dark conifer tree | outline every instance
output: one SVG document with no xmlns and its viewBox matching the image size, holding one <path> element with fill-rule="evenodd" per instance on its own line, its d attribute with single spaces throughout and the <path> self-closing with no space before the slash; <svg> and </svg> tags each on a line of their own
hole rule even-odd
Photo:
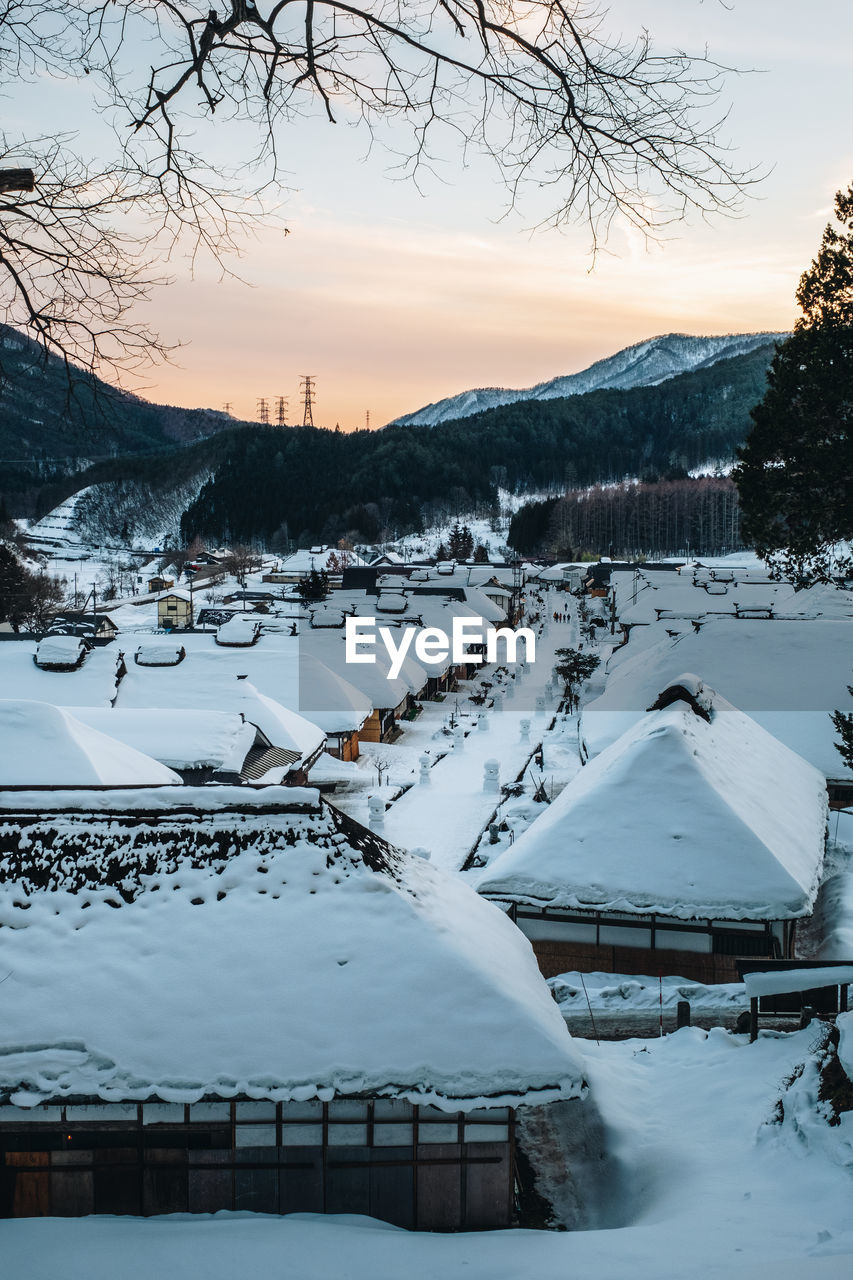
<svg viewBox="0 0 853 1280">
<path fill-rule="evenodd" d="M 853 559 L 848 554 L 839 560 L 833 553 L 833 544 L 853 537 L 853 230 L 853 185 L 845 192 L 837 193 L 835 204 L 837 226 L 827 225 L 818 255 L 800 281 L 796 297 L 802 312 L 791 338 L 779 347 L 769 372 L 766 396 L 752 412 L 754 427 L 744 447 L 738 451 L 740 463 L 734 474 L 741 496 L 744 534 L 763 556 L 769 554 L 781 573 L 803 586 L 816 581 L 833 581 L 853 572 Z"/>
</svg>

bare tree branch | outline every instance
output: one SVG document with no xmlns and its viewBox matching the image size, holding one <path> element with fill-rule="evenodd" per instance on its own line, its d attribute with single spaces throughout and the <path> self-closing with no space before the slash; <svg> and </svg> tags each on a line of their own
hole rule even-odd
<svg viewBox="0 0 853 1280">
<path fill-rule="evenodd" d="M 0 135 L 4 163 L 35 169 L 36 187 L 31 193 L 0 192 L 0 302 L 10 322 L 24 324 L 48 347 L 89 367 L 125 368 L 166 353 L 155 337 L 127 318 L 161 276 L 145 267 L 185 247 L 192 262 L 204 252 L 223 262 L 280 185 L 277 146 L 289 127 L 313 114 L 366 126 L 372 139 L 387 123 L 410 140 L 401 162 L 409 177 L 434 164 L 449 139 L 460 146 L 463 163 L 471 146 L 490 156 L 507 183 L 509 208 L 521 204 L 530 190 L 551 194 L 550 211 L 536 216 L 546 223 L 586 222 L 595 250 L 619 218 L 653 237 L 692 211 L 703 215 L 735 211 L 754 175 L 737 170 L 720 144 L 719 98 L 726 69 L 702 55 L 658 51 L 645 31 L 633 43 L 609 40 L 602 15 L 582 0 L 370 0 L 360 5 L 342 0 L 192 0 L 0 0 L 0 73 L 6 86 L 39 76 L 90 78 L 99 112 L 113 124 L 118 141 L 113 159 L 95 168 L 75 158 L 69 139 L 26 141 Z M 236 173 L 222 174 L 193 131 L 209 119 L 255 127 L 256 150 Z"/>
</svg>

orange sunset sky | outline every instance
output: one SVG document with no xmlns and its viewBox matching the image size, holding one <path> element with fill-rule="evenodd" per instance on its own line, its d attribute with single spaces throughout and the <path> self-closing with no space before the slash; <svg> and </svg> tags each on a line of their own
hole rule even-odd
<svg viewBox="0 0 853 1280">
<path fill-rule="evenodd" d="M 425 176 L 422 192 L 388 176 L 388 155 L 377 151 L 365 158 L 366 141 L 350 128 L 313 122 L 283 136 L 289 187 L 283 206 L 288 235 L 272 228 L 247 244 L 238 269 L 245 281 L 221 280 L 214 266 L 202 263 L 192 280 L 184 263 L 173 264 L 174 282 L 154 295 L 145 312 L 167 342 L 184 344 L 172 364 L 154 370 L 145 384 L 148 398 L 187 406 L 232 404 L 235 416 L 255 419 L 257 397 L 289 396 L 292 420 L 301 419 L 298 378 L 307 372 L 317 378 L 316 424 L 351 429 L 364 425 L 367 409 L 373 427 L 431 401 L 476 385 L 524 386 L 576 370 L 633 342 L 664 332 L 713 333 L 785 329 L 795 320 L 794 290 L 799 275 L 814 254 L 836 189 L 853 179 L 849 62 L 853 39 L 853 7 L 848 0 L 824 0 L 807 14 L 800 0 L 738 0 L 726 6 L 715 0 L 619 0 L 610 6 L 612 27 L 627 34 L 646 24 L 661 45 L 708 51 L 721 62 L 754 71 L 727 78 L 727 100 L 731 110 L 722 132 L 742 166 L 762 166 L 767 175 L 747 199 L 741 217 L 680 226 L 668 242 L 648 249 L 636 234 L 618 229 L 592 273 L 585 230 L 529 232 L 539 212 L 535 194 L 527 208 L 501 222 L 505 195 L 485 161 L 463 170 L 451 154 L 437 177 Z"/>
</svg>

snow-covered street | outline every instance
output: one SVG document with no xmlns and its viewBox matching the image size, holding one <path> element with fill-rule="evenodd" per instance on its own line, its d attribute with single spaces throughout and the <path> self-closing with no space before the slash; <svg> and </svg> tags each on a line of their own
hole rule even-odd
<svg viewBox="0 0 853 1280">
<path fill-rule="evenodd" d="M 394 844 L 404 848 L 425 847 L 437 865 L 459 871 L 500 801 L 498 791 L 483 791 L 485 762 L 498 761 L 500 783 L 514 782 L 541 743 L 546 730 L 554 721 L 557 698 L 550 685 L 556 647 L 571 645 L 576 635 L 576 620 L 566 623 L 550 623 L 537 642 L 536 660 L 524 672 L 493 686 L 487 704 L 470 708 L 460 719 L 464 741 L 457 738 L 448 753 L 429 770 L 429 783 L 417 783 L 392 805 L 385 818 L 383 834 Z M 490 705 L 496 690 L 501 690 L 499 710 Z M 482 731 L 478 722 L 485 715 L 489 727 Z M 538 708 L 537 699 L 545 699 Z"/>
</svg>

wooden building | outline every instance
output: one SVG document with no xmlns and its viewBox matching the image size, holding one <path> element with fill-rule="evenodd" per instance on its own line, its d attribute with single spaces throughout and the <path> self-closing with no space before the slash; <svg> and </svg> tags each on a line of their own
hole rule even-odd
<svg viewBox="0 0 853 1280">
<path fill-rule="evenodd" d="M 798 922 L 810 915 L 820 882 L 826 837 L 827 805 L 825 781 L 819 772 L 693 676 L 684 675 L 666 689 L 638 723 L 582 769 L 550 807 L 482 874 L 479 892 L 504 905 L 532 943 L 546 976 L 572 970 L 676 974 L 704 982 L 737 981 L 735 956 L 792 957 Z"/>
<path fill-rule="evenodd" d="M 191 593 L 183 589 L 170 589 L 157 597 L 157 624 L 159 628 L 169 631 L 176 631 L 193 629 L 193 602 Z"/>
<path fill-rule="evenodd" d="M 0 1216 L 251 1211 L 367 1213 L 404 1227 L 437 1230 L 506 1227 L 513 1221 L 515 1108 L 581 1097 L 584 1069 L 526 942 L 507 919 L 457 878 L 395 850 L 306 790 L 162 787 L 56 795 L 16 793 L 0 808 L 0 913 L 0 967 L 7 972 L 0 1050 Z M 465 929 L 447 929 L 447 919 L 465 920 Z"/>
</svg>

